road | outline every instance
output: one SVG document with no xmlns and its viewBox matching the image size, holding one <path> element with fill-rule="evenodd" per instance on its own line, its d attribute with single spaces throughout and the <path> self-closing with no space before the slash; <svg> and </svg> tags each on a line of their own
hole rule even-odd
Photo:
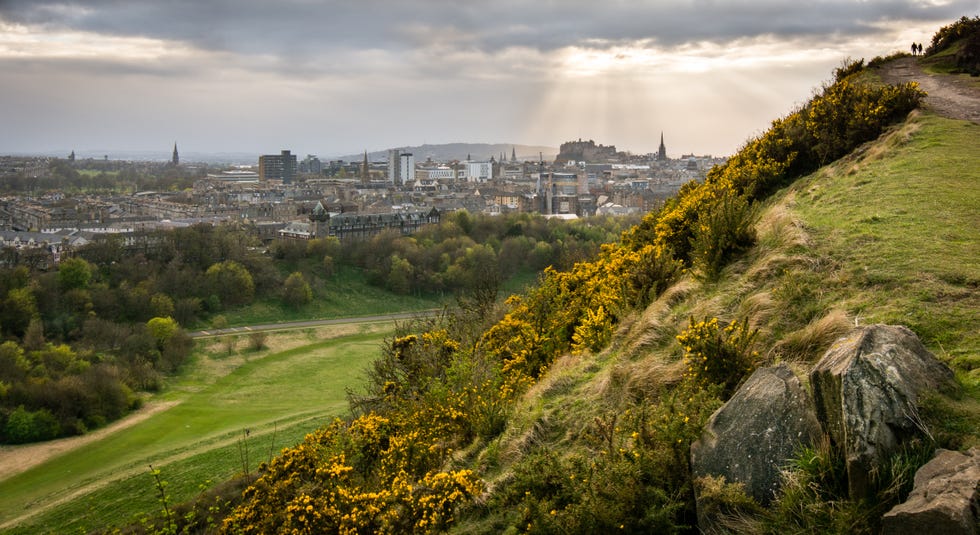
<svg viewBox="0 0 980 535">
<path fill-rule="evenodd" d="M 193 338 L 201 338 L 214 337 L 235 334 L 245 334 L 253 332 L 293 330 L 322 326 L 355 323 L 366 323 L 403 320 L 437 315 L 442 309 L 430 309 L 426 310 L 370 316 L 286 322 L 264 324 L 197 331 L 188 333 Z"/>
</svg>

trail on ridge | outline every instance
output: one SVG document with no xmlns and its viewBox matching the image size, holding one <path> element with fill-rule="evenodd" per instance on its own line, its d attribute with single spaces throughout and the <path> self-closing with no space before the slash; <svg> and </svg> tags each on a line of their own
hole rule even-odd
<svg viewBox="0 0 980 535">
<path fill-rule="evenodd" d="M 914 57 L 905 57 L 890 62 L 882 67 L 880 74 L 885 82 L 893 84 L 916 81 L 927 94 L 925 101 L 926 108 L 942 116 L 953 119 L 965 120 L 980 124 L 980 90 L 968 80 L 955 75 L 941 75 L 924 73 Z"/>
</svg>

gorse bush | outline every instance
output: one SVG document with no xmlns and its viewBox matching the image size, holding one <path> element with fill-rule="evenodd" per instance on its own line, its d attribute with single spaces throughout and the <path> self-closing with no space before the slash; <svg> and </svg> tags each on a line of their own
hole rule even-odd
<svg viewBox="0 0 980 535">
<path fill-rule="evenodd" d="M 980 16 L 976 16 L 972 18 L 964 16 L 955 22 L 941 28 L 932 37 L 930 46 L 925 51 L 926 55 L 933 55 L 948 49 L 952 44 L 960 39 L 966 38 L 980 33 Z"/>
<path fill-rule="evenodd" d="M 750 248 L 755 242 L 756 236 L 754 226 L 755 221 L 754 210 L 744 196 L 726 196 L 709 208 L 707 214 L 700 220 L 692 238 L 692 266 L 708 279 L 713 280 L 717 278 L 722 268 L 741 253 Z"/>
<path fill-rule="evenodd" d="M 434 463 L 433 456 L 443 460 L 447 453 L 422 430 L 406 430 L 384 417 L 369 413 L 348 423 L 338 422 L 307 436 L 303 443 L 287 450 L 261 469 L 262 476 L 243 492 L 244 502 L 224 520 L 222 533 L 411 533 L 443 530 L 452 523 L 454 508 L 482 492 L 482 483 L 470 470 L 444 471 L 427 468 Z"/>
<path fill-rule="evenodd" d="M 746 319 L 741 322 L 734 320 L 722 329 L 717 318 L 696 321 L 691 318 L 687 329 L 677 336 L 678 341 L 684 349 L 684 358 L 686 366 L 685 378 L 698 386 L 721 385 L 726 396 L 730 396 L 745 377 L 753 371 L 757 363 L 759 353 L 751 348 L 758 330 L 750 330 Z"/>
</svg>

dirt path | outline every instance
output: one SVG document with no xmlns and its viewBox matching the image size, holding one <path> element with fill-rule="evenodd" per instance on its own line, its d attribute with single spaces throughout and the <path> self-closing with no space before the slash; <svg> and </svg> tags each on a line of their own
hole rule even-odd
<svg viewBox="0 0 980 535">
<path fill-rule="evenodd" d="M 980 124 L 980 91 L 962 78 L 952 75 L 935 75 L 925 73 L 919 66 L 915 58 L 905 57 L 894 61 L 883 67 L 880 73 L 883 80 L 889 83 L 902 83 L 915 80 L 927 94 L 925 101 L 926 108 L 944 117 L 965 120 Z"/>
<path fill-rule="evenodd" d="M 106 427 L 87 434 L 40 443 L 15 446 L 0 446 L 0 481 L 23 472 L 56 456 L 92 442 L 98 441 L 120 430 L 130 427 L 174 406 L 178 402 L 150 402 L 139 410 L 118 421 Z"/>
</svg>

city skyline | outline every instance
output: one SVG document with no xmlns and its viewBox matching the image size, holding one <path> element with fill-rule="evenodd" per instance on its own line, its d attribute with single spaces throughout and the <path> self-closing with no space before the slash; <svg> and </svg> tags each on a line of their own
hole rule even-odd
<svg viewBox="0 0 980 535">
<path fill-rule="evenodd" d="M 205 2 L 63 2 L 8 0 L 0 4 L 0 64 L 5 80 L 0 87 L 0 111 L 7 125 L 0 134 L 0 153 L 108 150 L 133 151 L 163 149 L 177 140 L 182 152 L 250 152 L 267 155 L 289 147 L 296 154 L 340 155 L 429 143 L 476 142 L 557 146 L 570 139 L 589 138 L 634 153 L 655 153 L 664 130 L 671 153 L 728 154 L 809 96 L 845 60 L 906 51 L 912 41 L 927 43 L 936 29 L 976 9 L 975 2 L 828 1 L 804 5 L 764 0 L 725 3 L 708 0 L 616 3 L 499 1 L 490 3 L 402 2 L 261 2 L 220 0 Z"/>
</svg>

